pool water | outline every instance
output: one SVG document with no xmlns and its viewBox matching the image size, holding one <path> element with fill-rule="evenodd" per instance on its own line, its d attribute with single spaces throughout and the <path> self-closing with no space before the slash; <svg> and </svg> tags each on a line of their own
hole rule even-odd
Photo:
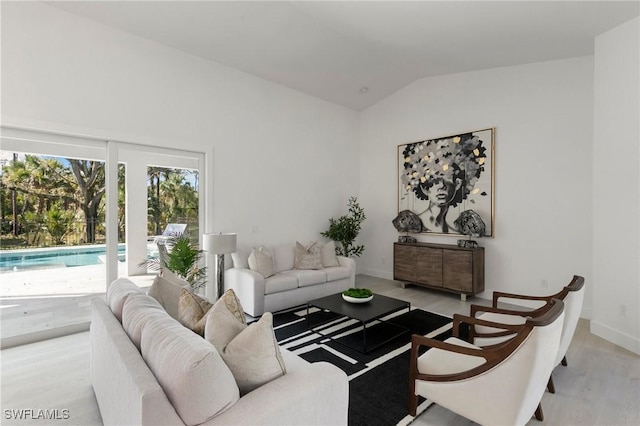
<svg viewBox="0 0 640 426">
<path fill-rule="evenodd" d="M 58 248 L 35 249 L 13 250 L 9 252 L 0 252 L 0 272 L 4 272 L 62 267 L 72 267 L 103 264 L 106 253 L 106 249 L 105 245 L 93 245 L 91 246 L 82 246 Z M 118 248 L 118 255 L 119 261 L 124 261 L 126 250 L 125 245 L 121 244 Z"/>
</svg>

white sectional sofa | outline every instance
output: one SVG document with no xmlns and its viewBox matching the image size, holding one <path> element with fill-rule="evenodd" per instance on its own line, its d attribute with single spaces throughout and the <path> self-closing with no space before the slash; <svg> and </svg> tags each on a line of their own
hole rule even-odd
<svg viewBox="0 0 640 426">
<path fill-rule="evenodd" d="M 90 332 L 91 350 L 91 380 L 104 425 L 182 425 L 186 424 L 225 425 L 347 425 L 349 389 L 348 380 L 343 371 L 328 363 L 310 363 L 283 348 L 279 349 L 286 366 L 285 374 L 243 395 L 239 394 L 233 378 L 213 345 L 171 317 L 155 299 L 138 289 L 130 281 L 120 278 L 117 284 L 118 290 L 107 292 L 108 304 L 101 298 L 92 299 L 92 319 Z M 133 316 L 137 317 L 139 333 L 128 333 Z M 136 310 L 132 311 L 131 306 L 141 306 L 150 312 Z"/>
<path fill-rule="evenodd" d="M 343 291 L 355 286 L 355 276 L 356 268 L 354 260 L 343 256 L 334 256 L 335 261 L 326 261 L 326 250 L 323 254 L 323 263 L 330 266 L 324 266 L 319 269 L 295 269 L 294 264 L 296 248 L 296 242 L 267 246 L 262 246 L 272 254 L 275 264 L 275 274 L 267 277 L 249 267 L 249 258 L 252 248 L 241 249 L 232 254 L 233 266 L 225 271 L 225 290 L 233 289 L 239 298 L 246 313 L 256 318 L 266 312 L 274 312 L 303 304 L 311 300 Z M 333 250 L 334 244 L 330 242 L 326 249 Z"/>
</svg>

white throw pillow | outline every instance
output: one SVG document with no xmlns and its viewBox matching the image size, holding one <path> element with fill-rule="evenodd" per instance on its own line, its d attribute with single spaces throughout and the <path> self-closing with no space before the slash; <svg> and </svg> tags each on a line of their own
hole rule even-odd
<svg viewBox="0 0 640 426">
<path fill-rule="evenodd" d="M 204 336 L 206 340 L 212 343 L 219 353 L 223 352 L 228 343 L 232 341 L 234 337 L 244 330 L 247 326 L 242 307 L 234 291 L 230 289 L 225 292 L 221 298 L 217 300 L 209 311 L 206 321 L 205 326 Z"/>
<path fill-rule="evenodd" d="M 294 262 L 294 269 L 305 270 L 312 270 L 323 269 L 322 258 L 320 247 L 317 242 L 314 241 L 306 247 L 297 241 L 296 244 Z"/>
<path fill-rule="evenodd" d="M 249 269 L 248 258 L 249 254 L 248 250 L 244 249 L 238 249 L 235 253 L 231 253 L 231 258 L 233 263 L 233 267 L 238 268 Z"/>
<path fill-rule="evenodd" d="M 205 328 L 205 339 L 212 343 L 220 354 L 231 371 L 240 390 L 241 396 L 274 379 L 287 373 L 273 329 L 273 322 L 271 313 L 265 313 L 259 321 L 247 326 L 242 308 L 233 290 L 228 290 L 214 305 L 207 316 Z"/>
<path fill-rule="evenodd" d="M 165 267 L 163 267 L 159 275 L 167 280 L 173 284 L 180 287 L 185 287 L 190 288 L 189 282 L 175 273 L 171 271 Z"/>
<path fill-rule="evenodd" d="M 340 266 L 336 254 L 335 241 L 330 241 L 321 245 L 321 251 L 322 263 L 325 268 L 330 267 Z"/>
<path fill-rule="evenodd" d="M 275 265 L 273 257 L 270 251 L 264 246 L 254 248 L 249 256 L 248 260 L 249 268 L 261 274 L 266 278 L 267 278 L 275 274 Z"/>
<path fill-rule="evenodd" d="M 148 292 L 148 295 L 152 297 L 160 303 L 160 304 L 173 319 L 178 319 L 178 314 L 179 300 L 183 288 L 188 288 L 188 284 L 185 280 L 181 285 L 179 281 L 170 279 L 165 275 L 162 276 L 158 275 L 154 280 L 151 287 Z"/>
<path fill-rule="evenodd" d="M 273 320 L 271 312 L 266 312 L 258 322 L 250 324 L 229 343 L 221 355 L 236 380 L 241 395 L 244 395 L 261 386 L 287 373 L 273 329 Z"/>
</svg>

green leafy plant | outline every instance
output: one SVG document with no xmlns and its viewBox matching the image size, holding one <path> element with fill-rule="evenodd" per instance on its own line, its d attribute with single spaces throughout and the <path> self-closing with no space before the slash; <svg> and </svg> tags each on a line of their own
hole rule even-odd
<svg viewBox="0 0 640 426">
<path fill-rule="evenodd" d="M 370 289 L 362 288 L 350 288 L 347 290 L 343 291 L 343 295 L 355 298 L 367 298 L 373 295 L 373 293 Z"/>
<path fill-rule="evenodd" d="M 328 230 L 321 233 L 322 236 L 329 238 L 336 242 L 336 254 L 347 257 L 354 256 L 358 257 L 364 252 L 364 245 L 354 245 L 354 242 L 360 232 L 362 223 L 366 218 L 364 211 L 359 205 L 356 197 L 350 197 L 348 204 L 348 213 L 336 219 L 332 218 L 329 219 L 330 225 Z"/>
<path fill-rule="evenodd" d="M 166 268 L 187 281 L 194 291 L 200 288 L 206 284 L 206 267 L 201 266 L 203 251 L 198 248 L 197 244 L 193 243 L 187 234 L 183 234 L 179 236 L 169 238 L 166 245 L 171 249 L 167 250 L 166 259 L 163 255 L 158 258 L 147 259 L 139 264 L 140 267 L 145 267 L 157 271 Z"/>
<path fill-rule="evenodd" d="M 49 210 L 44 218 L 46 228 L 53 240 L 54 244 L 61 245 L 65 243 L 64 237 L 71 231 L 70 226 L 73 220 L 73 213 L 62 209 L 55 203 Z"/>
</svg>

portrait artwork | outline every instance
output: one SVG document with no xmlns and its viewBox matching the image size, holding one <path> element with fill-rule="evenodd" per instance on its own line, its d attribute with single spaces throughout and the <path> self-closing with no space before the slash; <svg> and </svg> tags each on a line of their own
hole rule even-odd
<svg viewBox="0 0 640 426">
<path fill-rule="evenodd" d="M 457 228 L 455 223 L 462 213 L 471 210 L 479 215 L 485 225 L 484 230 L 484 237 L 494 236 L 494 128 L 481 130 L 411 143 L 398 146 L 398 212 L 410 216 L 415 221 L 421 222 L 421 232 L 458 236 L 466 231 Z M 415 224 L 411 230 L 415 232 Z"/>
</svg>

